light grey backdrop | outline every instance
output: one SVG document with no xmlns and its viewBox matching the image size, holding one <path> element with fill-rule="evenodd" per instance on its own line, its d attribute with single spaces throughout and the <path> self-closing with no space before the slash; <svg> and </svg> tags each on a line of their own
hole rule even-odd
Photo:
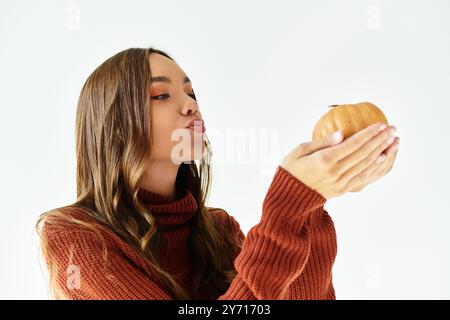
<svg viewBox="0 0 450 320">
<path fill-rule="evenodd" d="M 237 218 L 245 233 L 259 220 L 263 200 L 276 168 L 284 155 L 300 142 L 309 140 L 315 123 L 331 104 L 372 101 L 381 107 L 391 123 L 397 126 L 401 142 L 396 162 L 390 174 L 361 192 L 330 200 L 325 206 L 335 222 L 338 239 L 338 254 L 334 268 L 334 283 L 338 299 L 387 299 L 450 298 L 450 250 L 448 188 L 450 156 L 448 138 L 450 63 L 450 2 L 445 0 L 419 1 L 393 0 L 282 1 L 4 1 L 0 2 L 0 132 L 2 148 L 1 158 L 0 299 L 46 299 L 45 268 L 38 254 L 38 243 L 33 228 L 39 213 L 73 202 L 75 198 L 74 118 L 77 98 L 86 77 L 104 60 L 119 51 L 131 47 L 154 46 L 170 53 L 192 79 L 217 161 L 214 165 L 213 186 L 209 204 L 221 207 Z M 234 141 L 244 141 L 243 148 L 256 158 L 247 157 L 240 163 L 232 159 L 218 161 L 225 155 L 243 155 Z M 260 133 L 256 140 L 246 140 L 255 130 Z M 232 136 L 241 130 L 237 138 Z"/>
</svg>

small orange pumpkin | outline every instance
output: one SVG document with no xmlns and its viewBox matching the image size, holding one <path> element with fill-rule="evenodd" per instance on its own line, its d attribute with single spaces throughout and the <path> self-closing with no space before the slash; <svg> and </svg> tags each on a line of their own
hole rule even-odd
<svg viewBox="0 0 450 320">
<path fill-rule="evenodd" d="M 382 122 L 388 125 L 388 121 L 382 111 L 375 105 L 369 102 L 363 102 L 355 104 L 346 104 L 329 106 L 331 109 L 319 119 L 313 131 L 313 141 L 322 139 L 329 135 L 333 132 L 339 130 L 343 133 L 345 139 L 351 136 L 355 133 L 377 122 Z"/>
</svg>

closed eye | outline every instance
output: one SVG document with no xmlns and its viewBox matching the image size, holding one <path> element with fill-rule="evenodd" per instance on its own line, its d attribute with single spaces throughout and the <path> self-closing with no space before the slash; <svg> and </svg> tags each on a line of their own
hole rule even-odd
<svg viewBox="0 0 450 320">
<path fill-rule="evenodd" d="M 160 95 L 151 97 L 151 99 L 158 100 L 164 100 L 170 97 L 168 94 L 162 94 Z M 187 94 L 191 97 L 195 100 L 196 100 L 196 97 L 194 92 L 193 92 L 189 94 Z"/>
<path fill-rule="evenodd" d="M 166 94 L 164 94 L 160 95 L 151 97 L 151 99 L 157 100 L 161 100 L 165 99 L 170 95 Z"/>
</svg>

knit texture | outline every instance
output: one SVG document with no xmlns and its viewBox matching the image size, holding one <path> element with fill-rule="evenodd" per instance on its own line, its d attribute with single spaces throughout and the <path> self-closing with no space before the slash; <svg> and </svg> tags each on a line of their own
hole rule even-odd
<svg viewBox="0 0 450 320">
<path fill-rule="evenodd" d="M 233 258 L 237 275 L 226 291 L 217 300 L 247 300 L 274 299 L 295 300 L 318 299 L 336 299 L 332 279 L 332 268 L 337 252 L 336 234 L 333 221 L 324 207 L 326 200 L 322 195 L 309 187 L 278 165 L 264 200 L 262 214 L 258 223 L 250 229 L 246 237 L 235 218 L 224 210 L 216 212 L 223 224 L 231 227 L 232 232 L 223 235 L 243 240 L 243 248 Z M 106 245 L 99 241 L 98 235 L 84 227 L 68 223 L 52 226 L 44 224 L 42 232 L 56 258 L 57 271 L 56 276 L 58 289 L 65 293 L 58 298 L 81 299 L 173 299 L 167 292 L 139 251 L 135 249 L 105 225 L 99 225 L 100 235 Z M 187 242 L 190 233 L 189 220 L 196 214 L 197 202 L 190 190 L 172 200 L 141 188 L 137 196 L 152 213 L 161 230 L 161 241 L 158 253 L 158 258 L 162 266 L 172 274 L 177 276 L 181 285 L 188 290 L 192 276 L 191 257 L 187 248 Z M 97 222 L 75 207 L 70 213 L 86 221 Z"/>
</svg>

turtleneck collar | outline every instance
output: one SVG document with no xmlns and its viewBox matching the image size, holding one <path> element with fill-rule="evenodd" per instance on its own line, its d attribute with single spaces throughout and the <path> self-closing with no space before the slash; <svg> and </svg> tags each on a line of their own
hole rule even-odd
<svg viewBox="0 0 450 320">
<path fill-rule="evenodd" d="M 168 198 L 145 189 L 139 189 L 138 193 L 138 197 L 141 201 L 151 212 L 162 229 L 173 229 L 184 225 L 193 217 L 197 210 L 198 206 L 195 197 L 189 189 L 186 189 L 185 192 L 177 196 L 175 200 Z"/>
</svg>

